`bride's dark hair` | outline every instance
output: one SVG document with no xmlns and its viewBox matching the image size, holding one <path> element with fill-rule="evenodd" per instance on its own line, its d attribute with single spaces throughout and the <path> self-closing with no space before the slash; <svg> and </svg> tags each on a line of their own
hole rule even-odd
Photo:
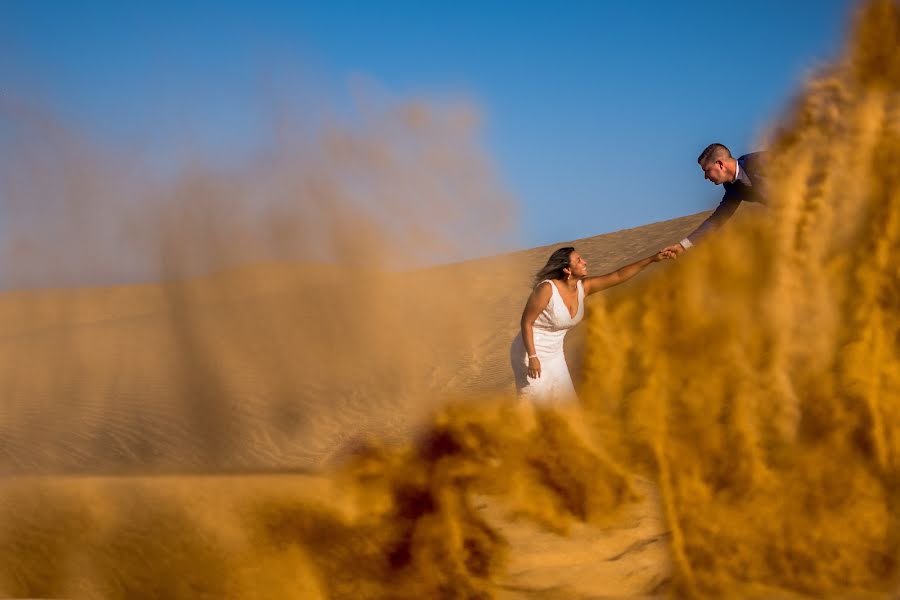
<svg viewBox="0 0 900 600">
<path fill-rule="evenodd" d="M 575 251 L 575 247 L 563 247 L 553 252 L 544 267 L 538 271 L 535 277 L 535 285 L 547 279 L 566 279 L 566 274 L 563 270 L 570 266 L 570 255 Z"/>
</svg>

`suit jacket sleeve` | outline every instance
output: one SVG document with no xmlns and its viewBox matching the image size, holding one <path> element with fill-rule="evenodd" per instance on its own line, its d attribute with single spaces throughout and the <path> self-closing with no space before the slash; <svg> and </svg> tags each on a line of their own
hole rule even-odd
<svg viewBox="0 0 900 600">
<path fill-rule="evenodd" d="M 707 234 L 717 229 L 731 217 L 738 207 L 742 200 L 740 193 L 735 188 L 731 188 L 726 191 L 721 201 L 715 210 L 694 232 L 686 237 L 692 244 Z"/>
</svg>

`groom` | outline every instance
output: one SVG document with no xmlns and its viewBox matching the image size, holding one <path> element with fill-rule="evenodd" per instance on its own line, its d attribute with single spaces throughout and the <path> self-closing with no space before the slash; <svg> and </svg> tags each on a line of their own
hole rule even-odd
<svg viewBox="0 0 900 600">
<path fill-rule="evenodd" d="M 742 201 L 767 203 L 768 198 L 765 193 L 765 168 L 766 152 L 750 153 L 735 159 L 727 147 L 717 142 L 706 147 L 698 158 L 698 163 L 703 171 L 705 178 L 716 185 L 723 184 L 726 192 L 716 210 L 692 233 L 678 243 L 664 248 L 663 251 L 671 251 L 678 255 L 694 245 L 700 238 L 717 229 L 729 219 Z"/>
</svg>

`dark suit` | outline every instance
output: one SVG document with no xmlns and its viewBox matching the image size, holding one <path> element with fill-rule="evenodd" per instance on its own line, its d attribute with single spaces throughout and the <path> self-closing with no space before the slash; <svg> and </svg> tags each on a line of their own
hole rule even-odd
<svg viewBox="0 0 900 600">
<path fill-rule="evenodd" d="M 738 158 L 739 171 L 737 179 L 733 182 L 724 182 L 725 193 L 720 203 L 713 213 L 693 232 L 687 238 L 692 244 L 702 237 L 718 228 L 730 218 L 742 201 L 767 203 L 765 168 L 766 152 L 757 152 L 744 155 Z"/>
</svg>

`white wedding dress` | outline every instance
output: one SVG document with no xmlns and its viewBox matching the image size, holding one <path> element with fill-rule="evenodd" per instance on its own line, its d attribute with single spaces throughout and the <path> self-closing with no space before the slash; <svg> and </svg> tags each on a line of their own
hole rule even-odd
<svg viewBox="0 0 900 600">
<path fill-rule="evenodd" d="M 552 293 L 547 306 L 534 322 L 533 331 L 535 350 L 541 364 L 541 374 L 539 378 L 532 378 L 527 375 L 528 359 L 521 332 L 512 343 L 510 355 L 515 378 L 517 391 L 520 397 L 536 404 L 556 404 L 577 399 L 562 347 L 567 331 L 579 323 L 584 316 L 584 291 L 582 281 L 577 282 L 577 299 L 578 305 L 574 318 L 570 313 L 555 283 L 550 280 L 544 280 L 539 285 L 549 282 Z"/>
</svg>

